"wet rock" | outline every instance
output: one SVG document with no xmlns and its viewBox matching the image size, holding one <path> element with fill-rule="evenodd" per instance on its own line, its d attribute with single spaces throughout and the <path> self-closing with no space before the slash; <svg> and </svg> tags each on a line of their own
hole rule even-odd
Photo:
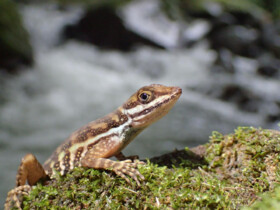
<svg viewBox="0 0 280 210">
<path fill-rule="evenodd" d="M 223 48 L 218 51 L 218 55 L 213 67 L 212 70 L 213 71 L 217 73 L 219 72 L 222 73 L 234 73 L 233 61 L 233 57 L 232 53 L 228 50 Z"/>
<path fill-rule="evenodd" d="M 216 30 L 211 32 L 210 37 L 210 41 L 213 48 L 216 49 L 226 48 L 236 54 L 248 57 L 255 57 L 259 55 L 261 50 L 259 49 L 257 45 L 258 37 L 259 36 L 258 31 L 257 31 L 252 28 L 245 27 L 241 25 L 235 25 L 233 26 L 228 26 L 216 31 Z"/>
<path fill-rule="evenodd" d="M 229 12 L 227 12 L 226 11 L 221 14 L 213 19 L 212 18 L 213 27 L 212 32 L 218 31 L 228 26 L 241 25 L 245 27 L 257 29 L 260 29 L 262 21 L 259 19 L 258 19 L 247 13 L 235 11 Z"/>
<path fill-rule="evenodd" d="M 76 39 L 82 41 L 88 42 L 101 48 L 110 49 L 117 49 L 123 51 L 128 51 L 137 45 L 147 45 L 158 48 L 163 48 L 155 43 L 149 40 L 144 38 L 137 34 L 125 28 L 124 24 L 122 20 L 116 13 L 113 9 L 105 7 L 100 8 L 87 11 L 85 15 L 81 18 L 79 22 L 73 25 L 69 25 L 64 28 L 63 35 L 64 39 Z"/>
<path fill-rule="evenodd" d="M 257 17 L 252 14 L 248 12 L 236 11 L 225 11 L 218 16 L 211 19 L 212 28 L 207 36 L 211 44 L 211 47 L 217 50 L 224 48 L 228 49 L 235 54 L 243 56 L 252 58 L 256 58 L 261 55 L 264 50 L 261 44 L 261 39 L 260 41 L 261 34 L 261 30 L 263 23 L 262 17 Z"/>
<path fill-rule="evenodd" d="M 263 47 L 264 48 L 274 53 L 274 55 L 280 58 L 280 29 L 277 29 L 277 25 L 272 23 L 268 24 L 267 22 L 267 24 L 263 24 L 261 32 L 261 43 Z"/>
<path fill-rule="evenodd" d="M 212 32 L 213 31 L 215 31 L 220 30 L 225 27 L 230 26 L 234 24 L 237 24 L 238 23 L 236 19 L 232 14 L 228 13 L 223 13 L 218 17 L 217 17 L 212 20 L 213 26 Z"/>
<path fill-rule="evenodd" d="M 259 67 L 260 68 L 256 71 L 261 75 L 263 75 L 269 77 L 274 77 L 277 73 L 278 75 L 278 69 L 274 67 L 276 66 L 271 65 L 266 65 Z"/>
<path fill-rule="evenodd" d="M 29 42 L 29 37 L 27 32 L 23 26 L 21 18 L 16 6 L 15 3 L 9 0 L 0 1 L 0 69 L 11 73 L 16 72 L 18 68 L 23 65 L 31 65 L 33 61 L 33 55 L 32 48 Z"/>
<path fill-rule="evenodd" d="M 248 12 L 236 11 L 231 11 L 230 14 L 234 17 L 235 21 L 235 24 L 242 25 L 247 27 L 251 27 L 257 29 L 259 29 L 261 26 L 263 21 L 262 16 L 257 16 L 252 14 Z"/>
<path fill-rule="evenodd" d="M 267 121 L 269 122 L 273 122 L 271 123 L 275 122 L 279 122 L 280 120 L 280 113 L 274 115 L 270 115 L 267 117 Z"/>
<path fill-rule="evenodd" d="M 267 117 L 267 121 L 270 122 L 274 123 L 275 122 L 279 122 L 280 120 L 280 101 L 279 101 L 275 103 L 275 105 L 277 108 L 276 107 L 277 111 L 276 109 L 273 113 L 270 113 Z"/>
<path fill-rule="evenodd" d="M 251 93 L 243 88 L 237 85 L 233 84 L 234 85 L 229 85 L 225 87 L 224 88 L 219 98 L 223 100 L 228 102 L 232 102 L 236 104 L 242 110 L 250 112 L 257 112 L 258 110 L 260 99 L 255 96 Z"/>
<path fill-rule="evenodd" d="M 259 68 L 257 69 L 257 73 L 260 75 L 268 77 L 278 77 L 280 74 L 280 69 L 279 71 L 280 64 L 280 60 L 278 59 L 274 59 L 272 55 L 270 54 L 269 54 L 262 56 L 259 60 Z"/>
</svg>

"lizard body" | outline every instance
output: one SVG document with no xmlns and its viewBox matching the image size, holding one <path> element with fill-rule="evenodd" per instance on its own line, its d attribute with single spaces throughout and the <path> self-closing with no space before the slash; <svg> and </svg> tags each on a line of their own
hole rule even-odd
<svg viewBox="0 0 280 210">
<path fill-rule="evenodd" d="M 177 87 L 168 87 L 161 85 L 151 85 L 142 87 L 134 94 L 121 106 L 113 112 L 100 119 L 91 122 L 76 131 L 58 147 L 42 166 L 37 160 L 35 156 L 31 154 L 27 154 L 23 159 L 19 167 L 16 179 L 16 188 L 10 191 L 6 200 L 5 209 L 10 209 L 11 201 L 20 209 L 20 202 L 18 198 L 20 193 L 24 194 L 29 192 L 31 186 L 37 183 L 40 179 L 53 178 L 54 173 L 59 172 L 62 176 L 75 167 L 85 167 L 99 169 L 110 169 L 123 178 L 128 182 L 130 182 L 127 176 L 129 176 L 136 181 L 137 185 L 140 185 L 139 179 L 143 181 L 144 177 L 137 171 L 137 163 L 127 159 L 121 152 L 139 133 L 151 124 L 165 115 L 173 106 L 181 95 L 182 90 Z M 114 156 L 120 161 L 114 161 L 107 158 Z M 30 185 L 25 185 L 27 181 Z"/>
</svg>

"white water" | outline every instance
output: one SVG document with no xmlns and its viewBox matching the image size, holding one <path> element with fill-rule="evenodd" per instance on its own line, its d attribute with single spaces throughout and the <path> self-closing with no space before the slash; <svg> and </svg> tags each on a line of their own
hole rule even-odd
<svg viewBox="0 0 280 210">
<path fill-rule="evenodd" d="M 236 107 L 230 104 L 212 99 L 206 96 L 189 90 L 188 87 L 196 86 L 206 83 L 211 76 L 208 70 L 215 57 L 215 53 L 208 49 L 207 43 L 203 43 L 191 49 L 164 51 L 142 47 L 131 53 L 122 53 L 115 51 L 102 51 L 87 44 L 70 41 L 62 45 L 57 45 L 59 38 L 59 33 L 63 25 L 77 19 L 82 11 L 76 8 L 58 12 L 54 6 L 25 6 L 22 11 L 26 25 L 31 34 L 31 40 L 36 51 L 34 67 L 13 78 L 6 79 L 1 85 L 1 93 L 5 99 L 5 103 L 0 106 L 0 146 L 1 172 L 0 176 L 1 184 L 1 203 L 3 202 L 7 191 L 13 187 L 17 168 L 21 158 L 28 152 L 33 152 L 42 163 L 60 143 L 74 130 L 89 122 L 110 112 L 121 104 L 141 86 L 154 83 L 179 86 L 183 88 L 183 93 L 178 103 L 170 113 L 163 119 L 143 132 L 123 153 L 128 154 L 138 154 L 142 158 L 150 157 L 170 152 L 175 148 L 181 149 L 187 146 L 197 145 L 207 141 L 212 130 L 230 132 L 238 125 L 263 125 L 263 119 L 258 116 L 238 111 Z"/>
</svg>

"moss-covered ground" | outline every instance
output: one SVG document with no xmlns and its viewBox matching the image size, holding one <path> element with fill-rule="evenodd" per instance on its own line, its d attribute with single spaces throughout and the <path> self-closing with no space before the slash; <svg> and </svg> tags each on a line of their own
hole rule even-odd
<svg viewBox="0 0 280 210">
<path fill-rule="evenodd" d="M 139 166 L 139 170 L 145 177 L 141 187 L 137 187 L 136 183 L 132 180 L 130 185 L 110 171 L 105 171 L 90 169 L 76 168 L 65 176 L 58 176 L 56 180 L 52 180 L 45 186 L 38 184 L 34 187 L 29 196 L 24 197 L 23 209 L 81 209 L 85 208 L 110 209 L 185 209 L 237 209 L 244 208 L 261 209 L 265 206 L 269 208 L 280 204 L 280 190 L 277 186 L 279 182 L 280 135 L 279 131 L 243 127 L 236 129 L 234 134 L 224 135 L 214 131 L 208 144 L 191 149 L 176 151 L 147 161 L 147 164 Z M 273 203 L 269 202 L 272 196 L 274 199 Z"/>
</svg>

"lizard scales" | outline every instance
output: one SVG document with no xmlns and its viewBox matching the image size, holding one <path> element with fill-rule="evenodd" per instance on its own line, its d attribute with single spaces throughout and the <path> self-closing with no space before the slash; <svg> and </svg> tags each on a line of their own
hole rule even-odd
<svg viewBox="0 0 280 210">
<path fill-rule="evenodd" d="M 110 169 L 130 183 L 126 175 L 130 176 L 140 185 L 138 178 L 145 179 L 136 168 L 138 164 L 127 159 L 121 152 L 139 133 L 154 122 L 158 120 L 166 114 L 173 106 L 181 95 L 182 91 L 180 87 L 170 87 L 153 84 L 155 85 L 145 86 L 141 88 L 134 94 L 121 106 L 111 113 L 104 117 L 91 122 L 71 134 L 69 138 L 64 141 L 53 153 L 46 161 L 43 166 L 38 162 L 34 155 L 28 154 L 23 158 L 18 170 L 16 181 L 16 185 L 23 191 L 26 189 L 25 184 L 27 180 L 30 185 L 36 184 L 40 178 L 52 178 L 55 171 L 63 175 L 75 167 L 80 166 L 88 167 L 98 169 Z M 14 195 L 18 193 L 16 188 L 8 193 L 8 197 L 4 208 L 8 209 L 8 203 Z M 115 155 L 120 160 L 124 160 L 119 162 L 107 159 Z"/>
</svg>

